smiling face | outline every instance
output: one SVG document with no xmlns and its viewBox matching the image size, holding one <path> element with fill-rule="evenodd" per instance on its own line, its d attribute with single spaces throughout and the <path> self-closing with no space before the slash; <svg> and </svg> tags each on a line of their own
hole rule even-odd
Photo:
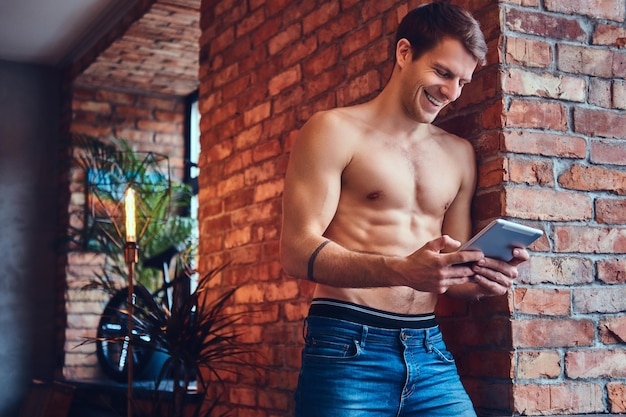
<svg viewBox="0 0 626 417">
<path fill-rule="evenodd" d="M 448 104 L 454 101 L 460 96 L 463 86 L 470 81 L 477 64 L 477 59 L 470 54 L 458 40 L 446 37 L 432 49 L 424 53 L 416 60 L 412 60 L 411 46 L 406 39 L 401 39 L 397 46 L 397 64 L 400 70 L 400 83 L 401 105 L 408 117 L 420 123 L 432 123 L 440 111 Z"/>
</svg>

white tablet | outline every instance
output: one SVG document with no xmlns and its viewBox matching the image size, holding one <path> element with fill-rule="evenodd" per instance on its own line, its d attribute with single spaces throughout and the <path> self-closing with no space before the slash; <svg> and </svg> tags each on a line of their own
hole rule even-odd
<svg viewBox="0 0 626 417">
<path fill-rule="evenodd" d="M 469 250 L 479 250 L 483 252 L 486 257 L 502 260 L 508 262 L 513 258 L 512 251 L 514 247 L 527 247 L 543 235 L 544 231 L 502 219 L 496 219 L 484 228 L 471 239 L 460 247 L 458 251 Z"/>
</svg>

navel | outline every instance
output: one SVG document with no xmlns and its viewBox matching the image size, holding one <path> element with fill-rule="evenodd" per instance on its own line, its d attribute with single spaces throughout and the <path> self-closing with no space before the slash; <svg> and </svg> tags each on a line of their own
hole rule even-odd
<svg viewBox="0 0 626 417">
<path fill-rule="evenodd" d="M 375 191 L 377 192 L 372 192 L 368 194 L 367 194 L 366 198 L 369 200 L 376 200 L 380 198 L 382 193 L 379 191 Z"/>
</svg>

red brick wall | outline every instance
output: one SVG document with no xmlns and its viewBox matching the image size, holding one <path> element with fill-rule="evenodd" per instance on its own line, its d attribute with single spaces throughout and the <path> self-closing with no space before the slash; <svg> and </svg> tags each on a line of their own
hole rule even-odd
<svg viewBox="0 0 626 417">
<path fill-rule="evenodd" d="M 77 85 L 73 87 L 72 102 L 72 119 L 69 130 L 75 134 L 82 134 L 105 140 L 112 136 L 133 142 L 135 149 L 144 152 L 152 152 L 168 156 L 171 169 L 171 177 L 180 181 L 183 177 L 185 104 L 184 97 L 178 98 L 159 97 L 137 93 L 123 92 Z M 89 291 L 80 289 L 99 271 L 104 258 L 95 254 L 70 252 L 67 261 L 67 282 L 66 303 L 67 325 L 65 333 L 65 360 L 63 376 L 68 379 L 81 379 L 104 378 L 97 363 L 94 344 L 79 345 L 83 342 L 85 337 L 95 337 L 98 323 L 108 296 L 101 291 L 93 290 Z M 84 173 L 74 168 L 70 173 L 70 213 L 84 209 L 85 193 Z M 81 220 L 71 215 L 70 222 L 75 225 Z"/>
<path fill-rule="evenodd" d="M 473 213 L 477 229 L 494 216 L 508 216 L 543 229 L 547 235 L 533 247 L 533 260 L 522 268 L 520 283 L 508 296 L 474 304 L 445 303 L 440 308 L 447 339 L 458 354 L 461 374 L 480 412 L 507 414 L 563 414 L 623 412 L 626 407 L 626 329 L 626 244 L 625 103 L 624 0 L 596 2 L 551 0 L 477 1 L 457 1 L 474 11 L 484 27 L 490 46 L 489 64 L 478 72 L 459 103 L 442 117 L 441 125 L 472 140 L 478 156 L 480 179 Z M 258 372 L 228 375 L 223 407 L 237 416 L 291 416 L 299 359 L 302 323 L 312 287 L 284 275 L 278 262 L 282 180 L 294 133 L 314 111 L 364 101 L 380 91 L 391 70 L 388 54 L 398 20 L 420 1 L 267 1 L 203 0 L 201 10 L 200 100 L 202 143 L 200 188 L 201 269 L 231 261 L 220 285 L 239 286 L 232 309 L 252 312 L 241 325 L 245 342 L 260 353 Z"/>
<path fill-rule="evenodd" d="M 508 169 L 504 178 L 506 214 L 525 219 L 543 227 L 547 238 L 535 246 L 539 252 L 532 258 L 510 300 L 513 308 L 512 337 L 514 373 L 513 412 L 530 414 L 549 414 L 626 412 L 626 260 L 626 216 L 624 211 L 626 190 L 626 93 L 625 12 L 624 0 L 610 0 L 599 2 L 545 0 L 541 8 L 538 1 L 503 5 L 502 85 L 505 107 L 502 143 Z"/>
</svg>

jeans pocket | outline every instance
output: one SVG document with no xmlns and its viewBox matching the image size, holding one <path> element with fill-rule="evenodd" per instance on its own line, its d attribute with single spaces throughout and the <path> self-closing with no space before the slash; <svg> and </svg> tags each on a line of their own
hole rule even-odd
<svg viewBox="0 0 626 417">
<path fill-rule="evenodd" d="M 360 352 L 360 348 L 357 341 L 348 337 L 344 337 L 332 335 L 320 334 L 316 335 L 311 335 L 306 338 L 305 345 L 303 353 L 305 358 L 310 359 L 324 359 L 328 360 L 345 359 L 349 359 L 358 356 Z"/>
<path fill-rule="evenodd" d="M 430 347 L 433 354 L 434 354 L 443 362 L 449 364 L 454 364 L 455 362 L 454 358 L 450 352 L 447 349 L 443 341 L 435 341 Z"/>
</svg>

